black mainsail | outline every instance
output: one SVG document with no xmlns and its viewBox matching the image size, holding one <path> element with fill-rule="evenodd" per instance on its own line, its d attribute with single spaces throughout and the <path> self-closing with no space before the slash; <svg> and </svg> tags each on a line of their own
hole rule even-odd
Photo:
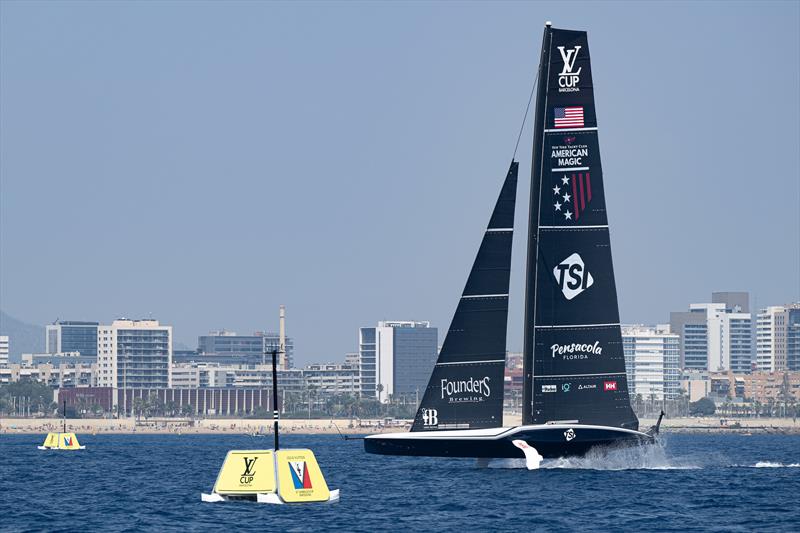
<svg viewBox="0 0 800 533">
<path fill-rule="evenodd" d="M 599 149 L 591 68 L 586 32 L 554 29 L 547 24 L 544 34 L 536 100 L 526 283 L 522 426 L 502 427 L 503 380 L 513 219 L 518 165 L 513 162 L 410 432 L 366 436 L 365 451 L 376 454 L 493 458 L 526 456 L 535 466 L 542 457 L 580 456 L 593 449 L 654 443 L 659 424 L 646 433 L 638 431 L 638 422 L 629 401 Z"/>
<path fill-rule="evenodd" d="M 411 432 L 496 427 L 502 425 L 508 299 L 518 167 L 518 162 L 512 162 L 505 179 L 485 233 L 444 341 L 435 367 L 412 426 Z"/>
<path fill-rule="evenodd" d="M 628 393 L 601 165 L 587 32 L 555 29 L 545 29 L 536 108 L 529 231 L 524 354 L 525 390 L 523 408 L 523 425 L 569 421 L 576 423 L 638 429 L 638 420 L 631 409 Z"/>
</svg>

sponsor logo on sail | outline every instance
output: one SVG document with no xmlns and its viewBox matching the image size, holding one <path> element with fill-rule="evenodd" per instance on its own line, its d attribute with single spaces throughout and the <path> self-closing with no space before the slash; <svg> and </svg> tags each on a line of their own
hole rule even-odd
<svg viewBox="0 0 800 533">
<path fill-rule="evenodd" d="M 559 92 L 580 92 L 578 85 L 580 81 L 580 74 L 583 67 L 579 67 L 575 70 L 575 63 L 581 46 L 576 46 L 571 49 L 566 49 L 563 45 L 558 47 L 563 63 L 563 67 L 558 76 L 558 80 Z"/>
<path fill-rule="evenodd" d="M 556 266 L 553 271 L 556 280 L 563 294 L 567 300 L 571 300 L 592 286 L 594 282 L 593 277 L 586 267 L 581 257 L 578 253 L 573 253 Z"/>
<path fill-rule="evenodd" d="M 565 438 L 568 442 L 572 440 L 577 436 L 572 428 L 569 429 L 564 432 L 564 434 Z"/>
<path fill-rule="evenodd" d="M 253 480 L 256 473 L 254 466 L 258 458 L 258 457 L 249 458 L 245 456 L 243 459 L 245 464 L 244 467 L 244 471 L 240 477 L 240 483 L 244 485 L 248 485 L 252 483 Z"/>
<path fill-rule="evenodd" d="M 485 376 L 481 379 L 469 377 L 471 378 L 464 380 L 457 380 L 441 379 L 441 399 L 446 399 L 450 403 L 462 403 L 481 402 L 491 396 L 490 381 L 490 377 Z"/>
<path fill-rule="evenodd" d="M 597 389 L 597 385 L 595 384 L 579 384 L 578 386 L 578 390 L 586 390 Z"/>
<path fill-rule="evenodd" d="M 552 384 L 550 385 L 542 385 L 540 390 L 544 393 L 552 393 L 557 392 L 557 386 Z"/>
<path fill-rule="evenodd" d="M 558 354 L 564 360 L 588 359 L 591 355 L 602 355 L 602 348 L 599 343 L 599 341 L 595 341 L 593 344 L 585 343 L 557 344 L 552 344 L 551 349 L 552 357 L 555 358 Z"/>
<path fill-rule="evenodd" d="M 311 483 L 306 461 L 288 461 L 292 479 L 295 490 L 311 489 L 313 488 Z"/>
<path fill-rule="evenodd" d="M 617 382 L 615 381 L 604 381 L 604 391 L 616 391 L 617 389 Z"/>
<path fill-rule="evenodd" d="M 561 389 L 562 387 L 562 392 L 570 392 L 571 387 L 571 383 L 563 383 Z"/>
<path fill-rule="evenodd" d="M 432 409 L 422 408 L 422 414 L 423 426 L 438 426 L 438 410 Z"/>
</svg>

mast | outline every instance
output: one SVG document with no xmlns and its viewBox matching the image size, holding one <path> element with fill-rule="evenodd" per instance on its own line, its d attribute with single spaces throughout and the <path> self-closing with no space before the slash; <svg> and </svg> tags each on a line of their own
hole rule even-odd
<svg viewBox="0 0 800 533">
<path fill-rule="evenodd" d="M 277 405 L 278 394 L 277 391 L 277 350 L 273 349 L 272 352 L 272 395 L 273 407 L 274 429 L 274 448 L 276 452 L 279 448 L 279 413 Z"/>
<path fill-rule="evenodd" d="M 543 164 L 543 145 L 546 108 L 551 32 L 551 24 L 548 20 L 545 25 L 539 66 L 534 125 L 534 132 L 532 160 L 527 259 L 524 329 L 523 376 L 522 425 L 532 424 L 533 384 L 533 359 L 535 342 L 534 338 L 535 330 L 534 324 L 536 295 L 536 267 L 538 259 L 538 242 L 539 210 Z"/>
</svg>

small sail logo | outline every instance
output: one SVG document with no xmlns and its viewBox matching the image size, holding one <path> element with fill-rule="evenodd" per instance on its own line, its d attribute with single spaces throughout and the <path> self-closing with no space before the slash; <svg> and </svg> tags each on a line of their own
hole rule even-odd
<svg viewBox="0 0 800 533">
<path fill-rule="evenodd" d="M 438 426 L 438 410 L 434 409 L 427 409 L 423 408 L 422 411 L 422 418 L 424 426 Z"/>
<path fill-rule="evenodd" d="M 306 462 L 302 461 L 295 462 L 288 461 L 294 487 L 296 490 L 311 489 L 312 487 Z"/>
<path fill-rule="evenodd" d="M 563 63 L 563 68 L 558 77 L 559 92 L 580 92 L 578 85 L 580 81 L 580 74 L 583 67 L 579 67 L 576 72 L 574 68 L 581 46 L 577 46 L 567 51 L 563 45 L 558 47 Z"/>
<path fill-rule="evenodd" d="M 71 436 L 65 436 L 64 439 L 64 444 L 69 447 L 72 446 L 72 440 Z"/>
<path fill-rule="evenodd" d="M 572 440 L 576 437 L 576 435 L 573 429 L 571 428 L 564 432 L 564 434 L 565 438 L 568 442 Z"/>
<path fill-rule="evenodd" d="M 604 391 L 616 391 L 617 389 L 617 382 L 615 381 L 604 381 Z"/>
<path fill-rule="evenodd" d="M 573 253 L 554 268 L 553 273 L 558 284 L 567 300 L 571 300 L 586 290 L 593 285 L 594 281 L 592 276 L 586 268 L 581 256 L 577 253 Z"/>
</svg>

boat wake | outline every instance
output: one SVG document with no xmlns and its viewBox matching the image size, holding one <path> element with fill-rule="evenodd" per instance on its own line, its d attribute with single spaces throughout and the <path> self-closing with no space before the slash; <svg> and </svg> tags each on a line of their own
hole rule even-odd
<svg viewBox="0 0 800 533">
<path fill-rule="evenodd" d="M 800 463 L 794 463 L 786 464 L 778 462 L 760 461 L 752 465 L 734 465 L 747 468 L 800 468 Z"/>
<path fill-rule="evenodd" d="M 703 468 L 688 458 L 668 457 L 662 445 L 647 446 L 608 450 L 594 450 L 582 457 L 547 459 L 541 462 L 540 469 L 571 469 L 616 471 L 621 470 L 690 470 Z M 489 468 L 526 468 L 526 461 L 522 459 L 507 459 L 494 461 L 489 464 Z"/>
</svg>

